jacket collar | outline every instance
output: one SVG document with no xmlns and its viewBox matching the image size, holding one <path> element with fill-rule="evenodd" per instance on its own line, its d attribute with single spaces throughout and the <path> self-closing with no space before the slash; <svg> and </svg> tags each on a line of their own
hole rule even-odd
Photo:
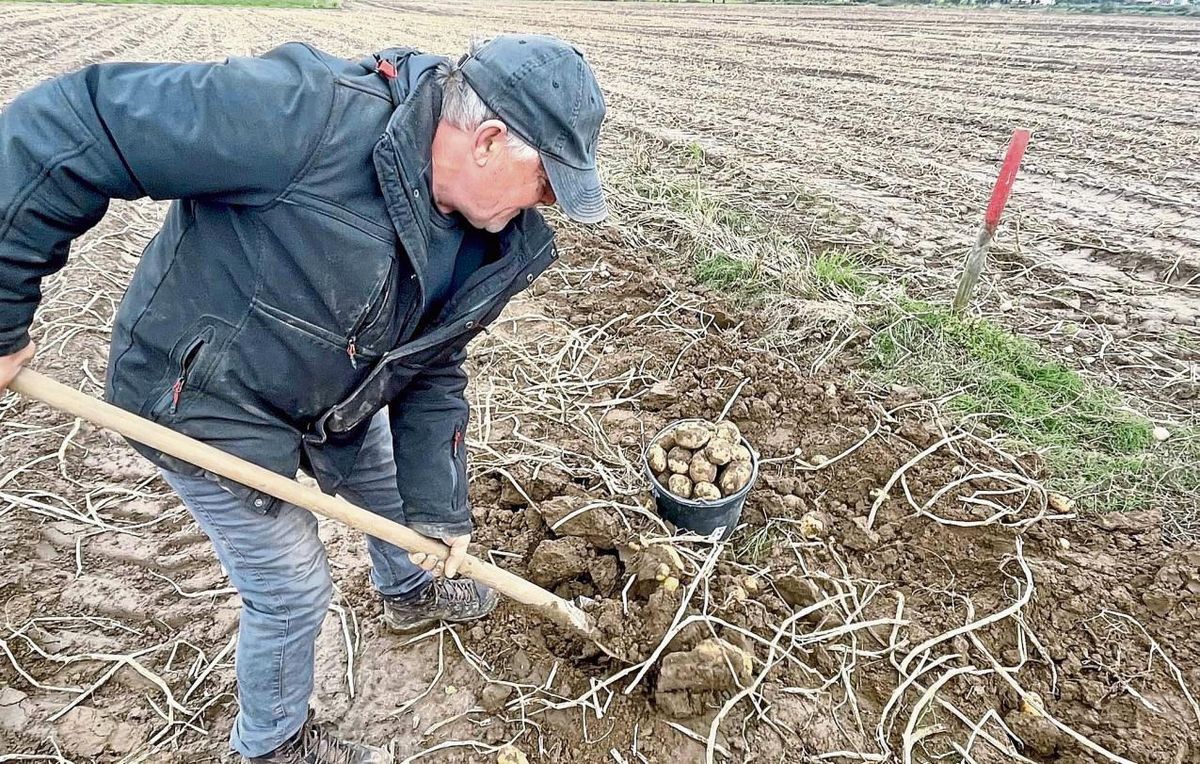
<svg viewBox="0 0 1200 764">
<path fill-rule="evenodd" d="M 447 61 L 443 57 L 416 53 L 407 49 L 391 49 L 378 54 L 381 59 L 391 61 L 396 69 L 396 78 L 387 79 L 395 108 L 384 132 L 374 149 L 373 159 L 385 204 L 401 245 L 409 257 L 422 288 L 422 295 L 426 293 L 431 200 L 423 172 L 430 159 L 433 136 L 440 117 L 442 91 L 435 76 L 438 64 Z M 513 220 L 505 230 L 498 234 L 501 258 L 515 253 L 521 261 L 529 260 L 544 252 L 553 240 L 553 233 L 538 211 L 528 210 Z"/>
</svg>

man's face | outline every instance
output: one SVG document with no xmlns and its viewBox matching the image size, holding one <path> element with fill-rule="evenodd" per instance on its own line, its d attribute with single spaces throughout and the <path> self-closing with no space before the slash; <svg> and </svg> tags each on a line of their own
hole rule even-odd
<svg viewBox="0 0 1200 764">
<path fill-rule="evenodd" d="M 508 144 L 506 126 L 496 120 L 488 120 L 471 133 L 465 133 L 454 149 L 470 153 L 455 163 L 461 170 L 455 174 L 447 196 L 451 207 L 462 215 L 474 227 L 497 234 L 521 211 L 535 206 L 554 204 L 556 200 L 537 153 L 517 155 Z"/>
</svg>

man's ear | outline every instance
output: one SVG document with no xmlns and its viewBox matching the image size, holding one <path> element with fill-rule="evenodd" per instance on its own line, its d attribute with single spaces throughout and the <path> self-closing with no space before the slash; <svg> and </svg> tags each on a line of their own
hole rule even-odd
<svg viewBox="0 0 1200 764">
<path fill-rule="evenodd" d="M 507 126 L 499 120 L 494 119 L 485 121 L 476 128 L 474 135 L 473 158 L 476 164 L 481 167 L 487 164 L 488 160 L 494 158 L 507 139 Z"/>
</svg>

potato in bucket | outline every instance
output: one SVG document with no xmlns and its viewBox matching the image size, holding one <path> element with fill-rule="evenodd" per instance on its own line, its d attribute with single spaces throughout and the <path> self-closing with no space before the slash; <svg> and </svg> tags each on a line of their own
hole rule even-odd
<svg viewBox="0 0 1200 764">
<path fill-rule="evenodd" d="M 643 455 L 644 466 L 650 481 L 659 514 L 676 526 L 707 535 L 716 533 L 725 539 L 735 528 L 746 498 L 757 477 L 758 467 L 757 458 L 737 426 L 731 422 L 715 423 L 698 419 L 674 422 L 652 438 Z"/>
</svg>

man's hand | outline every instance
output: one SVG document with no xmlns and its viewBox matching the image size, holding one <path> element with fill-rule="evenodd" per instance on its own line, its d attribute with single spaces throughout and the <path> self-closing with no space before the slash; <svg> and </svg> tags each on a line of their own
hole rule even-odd
<svg viewBox="0 0 1200 764">
<path fill-rule="evenodd" d="M 36 348 L 32 341 L 22 349 L 6 356 L 0 356 L 0 393 L 4 392 L 13 379 L 25 364 L 33 358 Z"/>
<path fill-rule="evenodd" d="M 471 536 L 469 533 L 461 536 L 445 537 L 440 539 L 449 546 L 449 556 L 444 559 L 436 555 L 421 553 L 411 553 L 409 557 L 413 563 L 437 576 L 444 575 L 449 578 L 454 578 L 466 557 Z"/>
</svg>

